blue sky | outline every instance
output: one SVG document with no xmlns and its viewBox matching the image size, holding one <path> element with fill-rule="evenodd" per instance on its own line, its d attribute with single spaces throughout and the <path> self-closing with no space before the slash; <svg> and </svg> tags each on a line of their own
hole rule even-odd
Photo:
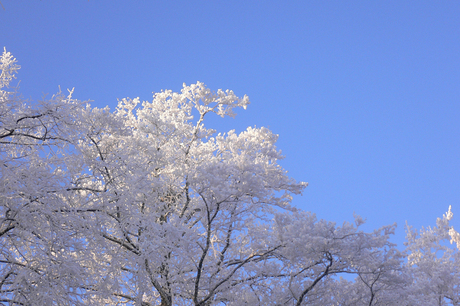
<svg viewBox="0 0 460 306">
<path fill-rule="evenodd" d="M 93 101 L 92 106 L 115 108 L 118 99 L 131 96 L 151 101 L 152 93 L 165 89 L 180 90 L 183 83 L 204 82 L 211 89 L 231 89 L 239 96 L 247 94 L 252 102 L 247 111 L 239 110 L 236 119 L 214 118 L 207 123 L 221 132 L 233 129 L 240 131 L 249 126 L 267 126 L 280 136 L 278 146 L 286 157 L 282 164 L 293 178 L 310 183 L 303 196 L 294 199 L 295 206 L 317 213 L 318 217 L 340 223 L 353 220 L 353 211 L 367 219 L 366 230 L 398 222 L 397 237 L 392 240 L 402 245 L 405 221 L 416 227 L 432 225 L 452 204 L 454 215 L 453 225 L 460 229 L 460 161 L 460 1 L 174 1 L 42 0 L 0 0 L 5 9 L 0 9 L 0 45 L 13 53 L 22 67 L 18 76 L 24 97 L 35 100 L 63 89 L 75 87 L 74 98 Z"/>
</svg>

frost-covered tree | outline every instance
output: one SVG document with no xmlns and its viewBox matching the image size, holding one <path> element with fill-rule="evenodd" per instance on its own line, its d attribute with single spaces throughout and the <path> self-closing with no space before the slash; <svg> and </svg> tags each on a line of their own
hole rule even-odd
<svg viewBox="0 0 460 306">
<path fill-rule="evenodd" d="M 284 247 L 280 252 L 283 270 L 285 277 L 277 279 L 281 282 L 278 286 L 283 292 L 287 292 L 277 305 L 398 305 L 397 298 L 402 292 L 405 284 L 404 274 L 402 270 L 403 256 L 388 239 L 390 235 L 394 233 L 395 225 L 383 227 L 368 234 L 358 229 L 364 223 L 360 216 L 355 216 L 355 224 L 344 222 L 342 226 L 338 226 L 334 223 L 323 220 L 317 220 L 313 213 L 300 212 L 292 214 L 280 214 L 275 217 L 276 228 Z M 355 281 L 347 281 L 337 276 L 352 277 Z"/>
<path fill-rule="evenodd" d="M 249 103 L 248 97 L 239 98 L 230 90 L 213 92 L 201 83 L 185 86 L 180 93 L 165 91 L 155 94 L 151 102 L 141 102 L 137 99 L 122 99 L 115 110 L 93 108 L 88 104 L 59 93 L 50 99 L 37 102 L 25 101 L 11 83 L 19 67 L 11 54 L 5 51 L 1 57 L 0 100 L 0 305 L 321 305 L 411 305 L 421 286 L 428 286 L 425 266 L 409 257 L 411 268 L 405 267 L 403 254 L 388 240 L 395 226 L 386 226 L 367 234 L 360 230 L 362 219 L 357 216 L 354 224 L 348 223 L 338 226 L 334 223 L 316 219 L 314 214 L 301 211 L 291 205 L 292 194 L 300 194 L 307 184 L 290 179 L 278 162 L 283 157 L 275 145 L 278 136 L 265 128 L 250 128 L 238 134 L 233 131 L 220 134 L 204 125 L 207 116 L 235 116 L 234 108 L 245 108 Z M 456 287 L 450 287 L 442 297 L 454 301 Z"/>
<path fill-rule="evenodd" d="M 16 91 L 5 91 L 18 68 L 13 57 L 5 51 L 2 58 L 1 143 L 2 174 L 1 179 L 1 263 L 0 302 L 12 304 L 108 304 L 125 303 L 173 305 L 183 304 L 207 305 L 230 299 L 224 293 L 260 278 L 260 274 L 248 276 L 250 264 L 259 263 L 271 257 L 280 246 L 267 243 L 262 233 L 276 209 L 290 209 L 291 193 L 300 193 L 306 184 L 293 181 L 277 163 L 281 156 L 274 146 L 277 137 L 268 130 L 251 128 L 238 135 L 233 132 L 218 135 L 203 126 L 203 119 L 210 113 L 233 116 L 235 107 L 245 107 L 249 102 L 247 97 L 240 99 L 230 91 L 213 93 L 202 84 L 185 86 L 181 94 L 166 91 L 156 94 L 152 103 L 144 102 L 141 107 L 138 100 L 123 99 L 114 114 L 105 109 L 98 109 L 59 94 L 49 100 L 34 104 L 24 102 Z"/>
<path fill-rule="evenodd" d="M 73 224 L 72 217 L 65 214 L 74 208 L 70 200 L 78 189 L 70 181 L 83 170 L 77 158 L 73 146 L 84 132 L 83 125 L 79 118 L 83 109 L 81 103 L 59 94 L 47 101 L 31 105 L 22 100 L 15 90 L 7 90 L 15 71 L 19 68 L 11 54 L 5 51 L 0 59 L 2 72 L 0 78 L 0 237 L 0 302 L 9 305 L 46 305 L 57 304 L 64 305 L 77 304 L 82 300 L 81 295 L 95 270 L 91 269 L 91 252 L 87 252 L 84 239 Z"/>
<path fill-rule="evenodd" d="M 453 227 L 449 225 L 449 221 L 454 217 L 450 206 L 448 211 L 442 218 L 438 218 L 435 227 L 422 228 L 419 233 L 409 226 L 407 226 L 407 244 L 409 270 L 412 275 L 413 284 L 410 293 L 414 305 L 460 305 L 460 253 L 458 248 L 460 241 L 460 235 Z"/>
</svg>

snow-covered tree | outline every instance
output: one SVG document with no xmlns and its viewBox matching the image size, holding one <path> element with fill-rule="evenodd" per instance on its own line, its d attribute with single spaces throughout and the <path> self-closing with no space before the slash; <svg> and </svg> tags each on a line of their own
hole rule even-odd
<svg viewBox="0 0 460 306">
<path fill-rule="evenodd" d="M 411 227 L 407 226 L 407 244 L 409 270 L 412 275 L 413 284 L 410 292 L 413 305 L 460 305 L 460 253 L 458 248 L 460 241 L 460 235 L 453 227 L 449 225 L 449 221 L 454 217 L 450 206 L 448 211 L 442 218 L 438 218 L 435 227 L 422 228 L 419 233 Z"/>
<path fill-rule="evenodd" d="M 276 216 L 276 228 L 284 247 L 280 251 L 282 266 L 285 278 L 278 278 L 281 282 L 278 287 L 288 294 L 280 301 L 279 305 L 398 305 L 397 298 L 403 290 L 405 282 L 404 274 L 402 270 L 403 256 L 388 239 L 390 234 L 394 234 L 395 225 L 383 227 L 368 234 L 358 229 L 364 223 L 360 216 L 355 216 L 355 224 L 344 222 L 342 226 L 338 226 L 334 223 L 323 220 L 316 220 L 315 214 L 302 212 L 289 215 L 284 213 Z M 355 281 L 351 282 L 337 276 L 354 277 Z"/>
<path fill-rule="evenodd" d="M 19 68 L 11 54 L 5 51 L 0 59 L 2 72 L 0 78 L 0 237 L 0 303 L 11 305 L 50 305 L 55 304 L 64 305 L 79 304 L 82 300 L 81 295 L 95 270 L 91 269 L 91 261 L 87 260 L 91 252 L 87 252 L 84 239 L 73 225 L 71 215 L 66 215 L 72 208 L 70 198 L 74 197 L 76 190 L 71 181 L 82 169 L 74 151 L 73 145 L 84 131 L 79 118 L 83 109 L 81 103 L 59 94 L 46 101 L 31 105 L 23 101 L 15 89 L 7 90 L 15 71 Z"/>
<path fill-rule="evenodd" d="M 238 135 L 232 131 L 218 135 L 203 126 L 204 117 L 211 113 L 233 116 L 235 107 L 246 107 L 249 102 L 247 97 L 240 99 L 230 91 L 212 92 L 201 83 L 184 87 L 181 94 L 165 91 L 155 95 L 153 102 L 140 104 L 138 99 L 123 99 L 114 113 L 104 109 L 98 109 L 59 94 L 48 100 L 33 104 L 24 102 L 16 91 L 5 91 L 18 68 L 12 56 L 5 51 L 2 58 L 1 145 L 2 172 L 1 181 L 1 264 L 0 301 L 12 304 L 89 304 L 126 303 L 174 305 L 183 304 L 207 305 L 230 299 L 224 294 L 231 288 L 238 288 L 263 276 L 247 276 L 246 268 L 271 256 L 281 246 L 267 244 L 262 232 L 276 209 L 290 209 L 291 193 L 301 193 L 306 184 L 293 181 L 277 163 L 281 156 L 274 146 L 277 136 L 264 128 L 250 128 Z"/>
<path fill-rule="evenodd" d="M 141 102 L 137 99 L 122 99 L 115 110 L 93 108 L 88 104 L 59 93 L 49 99 L 37 102 L 25 101 L 11 84 L 19 67 L 11 54 L 5 51 L 0 60 L 0 280 L 0 305 L 341 305 L 415 305 L 417 294 L 426 288 L 442 287 L 442 301 L 449 300 L 455 305 L 458 287 L 445 276 L 438 287 L 433 287 L 428 267 L 436 261 L 434 256 L 419 255 L 421 242 L 409 234 L 410 266 L 404 265 L 404 255 L 388 241 L 396 226 L 386 226 L 367 234 L 360 230 L 362 219 L 356 215 L 355 224 L 345 222 L 341 227 L 291 206 L 292 195 L 301 193 L 307 184 L 290 179 L 278 162 L 283 157 L 275 145 L 278 136 L 265 128 L 250 128 L 239 134 L 233 131 L 218 133 L 203 124 L 208 116 L 235 116 L 234 108 L 245 108 L 249 103 L 248 97 L 239 98 L 230 90 L 213 92 L 202 83 L 184 85 L 180 93 L 165 91 L 155 94 L 151 102 Z M 442 264 L 456 278 L 454 257 L 450 255 Z M 459 242 L 458 235 L 449 228 L 452 239 Z M 445 233 L 436 233 L 439 239 L 447 237 Z M 433 298 L 425 291 L 427 304 Z"/>
</svg>

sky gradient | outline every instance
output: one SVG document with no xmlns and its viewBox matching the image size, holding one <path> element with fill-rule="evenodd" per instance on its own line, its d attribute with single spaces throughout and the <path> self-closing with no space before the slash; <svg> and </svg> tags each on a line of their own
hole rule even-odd
<svg viewBox="0 0 460 306">
<path fill-rule="evenodd" d="M 241 131 L 250 126 L 265 126 L 280 135 L 278 146 L 286 157 L 281 163 L 293 178 L 310 183 L 303 195 L 294 199 L 294 206 L 316 213 L 318 217 L 340 223 L 353 220 L 353 212 L 367 218 L 366 231 L 397 221 L 397 235 L 392 241 L 403 244 L 405 221 L 416 227 L 434 225 L 451 204 L 454 215 L 452 224 L 460 231 L 460 144 L 460 1 L 119 1 L 97 0 L 26 0 L 22 1 L 0 0 L 5 9 L 0 9 L 0 45 L 14 54 L 22 68 L 17 75 L 24 98 L 35 100 L 56 93 L 59 85 L 64 90 L 75 87 L 74 98 L 93 101 L 92 106 L 115 108 L 118 99 L 128 97 L 151 101 L 152 93 L 165 89 L 180 90 L 183 83 L 204 82 L 211 90 L 230 89 L 240 96 L 248 94 L 251 104 L 246 111 L 238 110 L 236 119 L 209 118 L 207 125 L 223 132 L 233 129 Z"/>
</svg>

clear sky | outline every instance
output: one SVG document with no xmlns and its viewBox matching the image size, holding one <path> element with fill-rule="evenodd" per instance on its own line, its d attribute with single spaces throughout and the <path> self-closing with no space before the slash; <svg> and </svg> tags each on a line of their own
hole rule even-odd
<svg viewBox="0 0 460 306">
<path fill-rule="evenodd" d="M 247 94 L 252 102 L 247 111 L 239 110 L 236 119 L 214 118 L 207 123 L 222 132 L 232 129 L 243 130 L 248 126 L 267 126 L 280 136 L 278 146 L 286 157 L 282 164 L 293 178 L 310 183 L 303 196 L 294 198 L 294 206 L 317 213 L 318 217 L 340 223 L 353 220 L 353 211 L 367 219 L 366 230 L 398 222 L 397 237 L 392 240 L 402 245 L 405 221 L 416 227 L 432 225 L 452 204 L 454 215 L 453 225 L 460 231 L 460 1 L 218 1 L 174 1 L 58 0 L 1 0 L 4 10 L 0 8 L 0 46 L 13 53 L 22 67 L 18 76 L 21 93 L 32 100 L 56 93 L 59 85 L 63 89 L 75 87 L 74 98 L 93 101 L 92 106 L 115 108 L 118 99 L 129 97 L 151 101 L 152 93 L 165 89 L 180 90 L 183 83 L 204 82 L 211 89 L 231 89 L 239 96 Z"/>
</svg>

